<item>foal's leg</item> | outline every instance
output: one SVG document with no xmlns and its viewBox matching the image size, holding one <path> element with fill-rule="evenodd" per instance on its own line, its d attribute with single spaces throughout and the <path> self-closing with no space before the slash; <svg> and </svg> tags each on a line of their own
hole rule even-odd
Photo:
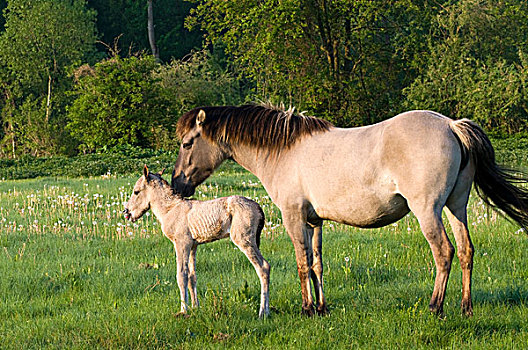
<svg viewBox="0 0 528 350">
<path fill-rule="evenodd" d="M 232 241 L 246 256 L 253 266 L 259 278 L 261 286 L 261 293 L 259 315 L 260 318 L 269 315 L 269 293 L 270 267 L 269 263 L 265 260 L 256 244 L 256 235 L 257 225 L 253 225 L 249 223 L 244 222 L 242 218 L 234 216 L 232 220 L 231 232 L 230 236 Z"/>
<path fill-rule="evenodd" d="M 431 312 L 441 315 L 443 314 L 443 304 L 448 280 L 452 261 L 454 254 L 454 249 L 445 231 L 441 216 L 441 210 L 435 210 L 431 208 L 429 210 L 423 209 L 422 211 L 414 212 L 420 223 L 421 229 L 431 248 L 435 262 L 436 268 L 436 275 L 433 293 L 430 301 L 429 308 Z"/>
<path fill-rule="evenodd" d="M 314 313 L 313 298 L 311 289 L 310 276 L 313 259 L 312 242 L 312 236 L 310 233 L 305 221 L 300 217 L 299 213 L 283 211 L 283 222 L 293 244 L 295 250 L 298 272 L 301 284 L 302 304 L 302 313 L 311 317 Z"/>
<path fill-rule="evenodd" d="M 313 228 L 312 246 L 313 252 L 313 262 L 312 267 L 311 276 L 314 286 L 316 301 L 316 310 L 318 314 L 323 315 L 328 312 L 327 308 L 323 290 L 323 274 L 322 251 L 322 225 Z"/>
<path fill-rule="evenodd" d="M 180 292 L 181 303 L 180 314 L 185 314 L 188 309 L 188 280 L 189 270 L 188 266 L 189 260 L 189 256 L 192 245 L 185 242 L 177 242 L 179 243 L 173 242 L 175 248 L 177 260 L 177 281 Z"/>
<path fill-rule="evenodd" d="M 189 261 L 189 271 L 188 288 L 190 291 L 190 295 L 191 299 L 192 307 L 198 307 L 199 303 L 197 295 L 196 280 L 197 282 L 196 271 L 196 258 L 197 244 L 194 244 L 190 252 Z"/>
</svg>

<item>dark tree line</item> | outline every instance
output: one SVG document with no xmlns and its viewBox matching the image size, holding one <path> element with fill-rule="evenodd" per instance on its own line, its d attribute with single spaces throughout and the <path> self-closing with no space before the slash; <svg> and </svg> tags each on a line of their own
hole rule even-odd
<svg viewBox="0 0 528 350">
<path fill-rule="evenodd" d="M 474 119 L 496 135 L 526 134 L 528 118 L 528 60 L 526 56 L 528 41 L 528 3 L 520 0 L 288 0 L 243 0 L 235 1 L 213 0 L 0 0 L 3 11 L 0 21 L 0 156 L 71 154 L 126 144 L 155 148 L 174 148 L 173 129 L 175 121 L 186 110 L 203 104 L 234 104 L 257 100 L 289 104 L 342 126 L 355 126 L 377 122 L 408 109 L 433 109 L 452 117 Z"/>
</svg>

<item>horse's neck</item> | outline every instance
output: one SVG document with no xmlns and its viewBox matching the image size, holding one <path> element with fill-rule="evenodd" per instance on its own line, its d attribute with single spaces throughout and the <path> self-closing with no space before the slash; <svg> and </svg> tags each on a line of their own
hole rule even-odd
<svg viewBox="0 0 528 350">
<path fill-rule="evenodd" d="M 274 175 L 273 172 L 270 172 L 270 167 L 274 167 L 278 159 L 276 155 L 272 154 L 266 150 L 257 150 L 254 148 L 247 146 L 241 146 L 233 149 L 233 153 L 232 158 L 240 165 L 258 177 L 265 187 L 267 183 L 269 183 Z"/>
<path fill-rule="evenodd" d="M 158 188 L 153 191 L 150 199 L 150 203 L 151 209 L 153 213 L 156 217 L 162 224 L 165 220 L 167 215 L 170 211 L 173 211 L 177 208 L 182 208 L 181 204 L 186 200 L 178 196 L 173 194 L 171 189 L 163 187 L 165 188 Z"/>
</svg>

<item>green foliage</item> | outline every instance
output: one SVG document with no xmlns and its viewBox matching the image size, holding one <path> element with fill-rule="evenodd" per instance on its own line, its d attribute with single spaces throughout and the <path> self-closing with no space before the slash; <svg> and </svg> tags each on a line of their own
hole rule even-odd
<svg viewBox="0 0 528 350">
<path fill-rule="evenodd" d="M 120 37 L 118 48 L 124 55 L 130 54 L 130 51 L 151 52 L 147 34 L 147 1 L 127 0 L 89 0 L 89 6 L 97 11 L 97 27 L 102 36 L 101 40 L 105 43 L 112 44 L 115 38 Z M 172 59 L 180 59 L 187 55 L 191 50 L 201 47 L 202 37 L 201 33 L 197 31 L 188 31 L 184 26 L 184 19 L 188 14 L 192 5 L 184 0 L 155 0 L 153 4 L 156 41 L 160 53 L 160 57 L 163 62 L 168 62 Z"/>
<path fill-rule="evenodd" d="M 157 149 L 175 149 L 174 125 L 179 115 L 196 106 L 234 104 L 250 101 L 268 101 L 289 104 L 341 126 L 356 126 L 374 123 L 409 109 L 433 109 L 453 118 L 472 118 L 497 137 L 528 132 L 528 3 L 515 0 L 500 1 L 482 0 L 286 1 L 154 0 L 154 13 L 157 41 L 163 61 L 155 62 L 145 54 L 150 50 L 147 38 L 146 1 L 120 0 L 56 0 L 7 0 L 0 3 L 4 15 L 0 20 L 0 157 L 68 155 L 126 144 Z M 102 54 L 95 52 L 97 29 L 107 45 L 98 45 L 99 50 L 111 49 L 112 57 L 101 60 Z M 192 50 L 202 42 L 199 30 L 190 31 L 181 25 L 186 16 L 187 28 L 203 29 L 206 50 Z"/>
<path fill-rule="evenodd" d="M 528 138 L 524 137 L 513 137 L 498 139 L 492 139 L 492 142 L 495 149 L 496 157 L 497 162 L 506 166 L 521 169 L 525 171 L 528 169 Z"/>
<path fill-rule="evenodd" d="M 130 146 L 122 146 L 108 149 L 101 153 L 95 153 L 84 155 L 80 155 L 73 157 L 58 156 L 50 157 L 35 157 L 27 155 L 16 160 L 12 159 L 0 159 L 0 179 L 9 180 L 51 176 L 55 177 L 62 176 L 74 177 L 109 176 L 132 174 L 138 173 L 142 169 L 143 165 L 147 164 L 159 169 L 172 167 L 177 156 L 175 153 L 168 151 L 158 151 Z"/>
<path fill-rule="evenodd" d="M 214 1 L 197 1 L 197 8 L 192 10 L 188 25 L 201 27 L 206 33 L 206 38 L 214 44 L 224 47 L 240 72 L 257 85 L 255 95 L 262 99 L 281 100 L 326 117 L 340 125 L 356 125 L 378 121 L 394 114 L 399 108 L 401 89 L 413 80 L 416 73 L 414 65 L 418 60 L 426 46 L 423 36 L 428 32 L 431 17 L 442 2 L 414 1 L 384 1 L 380 2 L 344 0 L 328 2 L 324 1 L 303 2 L 299 1 Z"/>
<path fill-rule="evenodd" d="M 243 102 L 244 93 L 240 86 L 239 81 L 233 75 L 223 68 L 218 59 L 205 50 L 193 52 L 181 60 L 172 60 L 169 64 L 161 65 L 155 73 L 155 77 L 159 80 L 161 90 L 172 103 L 172 107 L 176 112 L 178 116 L 197 106 L 203 106 L 219 104 L 228 105 L 236 105 Z"/>
<path fill-rule="evenodd" d="M 66 70 L 68 66 L 90 58 L 94 51 L 96 36 L 94 22 L 96 13 L 86 9 L 86 0 L 35 1 L 17 0 L 8 2 L 4 11 L 5 29 L 0 35 L 0 70 L 2 95 L 0 96 L 4 129 L 3 152 L 13 155 L 22 154 L 48 155 L 63 151 L 68 144 L 64 132 L 64 106 L 67 102 L 64 92 L 70 85 Z"/>
<path fill-rule="evenodd" d="M 194 52 L 183 60 L 174 60 L 169 64 L 159 64 L 150 56 L 142 55 L 137 57 L 123 58 L 116 56 L 98 63 L 93 67 L 83 65 L 75 71 L 74 100 L 68 109 L 69 129 L 72 136 L 79 140 L 81 150 L 91 152 L 100 148 L 128 144 L 159 149 L 174 149 L 177 145 L 174 139 L 174 125 L 179 115 L 190 109 L 200 105 L 212 105 L 220 102 L 236 104 L 241 100 L 238 83 L 231 75 L 224 71 L 206 51 Z"/>
<path fill-rule="evenodd" d="M 79 139 L 82 151 L 92 151 L 105 146 L 109 147 L 127 144 L 142 146 L 152 146 L 155 141 L 153 137 L 153 130 L 159 128 L 169 128 L 174 116 L 171 112 L 169 101 L 163 98 L 157 80 L 152 73 L 159 67 L 152 56 L 143 56 L 126 58 L 114 57 L 97 63 L 93 68 L 86 65 L 79 67 L 75 73 L 76 82 L 73 90 L 74 101 L 68 109 L 68 128 L 73 136 Z"/>
<path fill-rule="evenodd" d="M 46 92 L 49 75 L 54 79 L 65 74 L 66 67 L 83 59 L 92 51 L 96 36 L 94 27 L 95 13 L 86 9 L 86 0 L 67 1 L 63 0 L 45 1 L 15 0 L 17 1 L 8 1 L 8 5 L 4 12 L 6 22 L 5 30 L 0 39 L 1 60 L 24 90 Z"/>
<path fill-rule="evenodd" d="M 427 63 L 422 69 L 421 75 L 405 92 L 408 108 L 433 109 L 452 117 L 473 119 L 488 129 L 498 133 L 510 134 L 527 130 L 528 114 L 528 61 L 525 55 L 528 42 L 528 3 L 518 1 L 464 0 L 455 3 L 444 10 L 436 19 L 436 32 L 430 46 L 430 55 Z"/>
</svg>

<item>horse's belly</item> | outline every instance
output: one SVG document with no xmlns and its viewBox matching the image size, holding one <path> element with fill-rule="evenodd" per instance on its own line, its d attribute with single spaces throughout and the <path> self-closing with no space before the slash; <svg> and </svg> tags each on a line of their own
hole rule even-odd
<svg viewBox="0 0 528 350">
<path fill-rule="evenodd" d="M 405 199 L 400 194 L 395 194 L 385 199 L 364 197 L 362 199 L 346 198 L 342 198 L 326 205 L 314 205 L 314 211 L 321 219 L 325 219 L 363 228 L 370 228 L 381 227 L 392 223 L 404 217 L 410 210 Z"/>
</svg>

